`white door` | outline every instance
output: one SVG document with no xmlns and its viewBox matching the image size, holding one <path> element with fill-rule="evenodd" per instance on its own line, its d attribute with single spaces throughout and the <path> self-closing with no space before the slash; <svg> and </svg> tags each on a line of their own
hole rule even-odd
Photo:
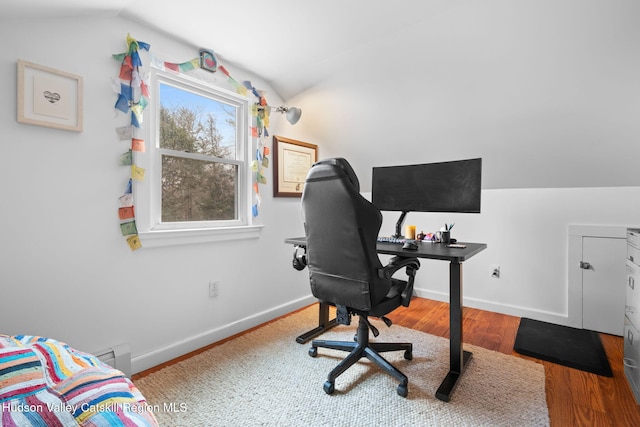
<svg viewBox="0 0 640 427">
<path fill-rule="evenodd" d="M 583 241 L 583 254 L 582 258 L 583 264 L 582 275 L 583 297 L 583 328 L 600 332 L 621 336 L 623 335 L 626 291 L 626 239 L 615 238 L 589 237 L 584 236 Z"/>
</svg>

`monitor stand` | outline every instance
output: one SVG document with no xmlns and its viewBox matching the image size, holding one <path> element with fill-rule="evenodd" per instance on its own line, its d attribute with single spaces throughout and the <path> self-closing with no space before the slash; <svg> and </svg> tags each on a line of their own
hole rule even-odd
<svg viewBox="0 0 640 427">
<path fill-rule="evenodd" d="M 404 221 L 405 217 L 408 212 L 409 211 L 402 211 L 402 212 L 396 224 L 396 229 L 395 234 L 393 237 L 397 238 L 401 238 L 403 237 L 402 230 L 402 225 Z"/>
</svg>

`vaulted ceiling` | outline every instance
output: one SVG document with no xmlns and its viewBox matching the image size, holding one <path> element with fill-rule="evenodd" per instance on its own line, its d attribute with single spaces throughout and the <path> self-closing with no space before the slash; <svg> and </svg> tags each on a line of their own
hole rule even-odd
<svg viewBox="0 0 640 427">
<path fill-rule="evenodd" d="M 394 1 L 350 0 L 327 0 L 310 2 L 297 0 L 241 0 L 219 1 L 183 0 L 2 0 L 0 17 L 25 16 L 44 17 L 118 15 L 157 29 L 195 46 L 214 50 L 220 59 L 256 73 L 270 82 L 283 98 L 287 99 L 312 86 L 332 74 L 348 71 L 341 68 L 341 59 L 365 45 L 375 45 L 378 40 L 454 5 L 469 0 L 398 0 Z M 384 63 L 385 52 L 380 52 L 380 65 Z"/>
<path fill-rule="evenodd" d="M 371 149 L 392 144 L 395 164 L 477 157 L 483 157 L 483 187 L 488 188 L 533 188 L 637 185 L 640 179 L 634 163 L 638 155 L 638 93 L 640 0 L 327 0 L 0 0 L 0 22 L 17 17 L 120 17 L 131 24 L 131 35 L 153 44 L 136 34 L 136 22 L 169 35 L 182 45 L 215 50 L 222 63 L 243 68 L 264 78 L 285 102 L 304 108 L 303 121 L 288 131 L 288 135 L 323 145 L 323 155 L 340 155 L 354 160 L 366 183 L 372 165 L 389 164 L 388 151 Z"/>
</svg>

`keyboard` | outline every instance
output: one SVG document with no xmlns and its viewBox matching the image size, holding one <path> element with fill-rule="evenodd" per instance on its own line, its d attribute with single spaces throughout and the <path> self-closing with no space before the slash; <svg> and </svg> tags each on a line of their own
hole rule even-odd
<svg viewBox="0 0 640 427">
<path fill-rule="evenodd" d="M 405 242 L 405 238 L 389 237 L 380 236 L 377 238 L 377 242 L 388 243 L 403 243 Z"/>
</svg>

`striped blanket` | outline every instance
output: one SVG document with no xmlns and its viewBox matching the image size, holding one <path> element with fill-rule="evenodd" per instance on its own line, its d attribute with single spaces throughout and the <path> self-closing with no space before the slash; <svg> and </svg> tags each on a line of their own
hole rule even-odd
<svg viewBox="0 0 640 427">
<path fill-rule="evenodd" d="M 30 336 L 9 336 L 0 334 L 0 426 L 7 427 L 39 426 L 46 427 L 59 426 L 63 427 L 134 426 L 158 426 L 155 418 L 142 395 L 131 381 L 120 372 L 103 363 L 94 356 L 76 350 L 61 342 L 47 338 Z"/>
</svg>

